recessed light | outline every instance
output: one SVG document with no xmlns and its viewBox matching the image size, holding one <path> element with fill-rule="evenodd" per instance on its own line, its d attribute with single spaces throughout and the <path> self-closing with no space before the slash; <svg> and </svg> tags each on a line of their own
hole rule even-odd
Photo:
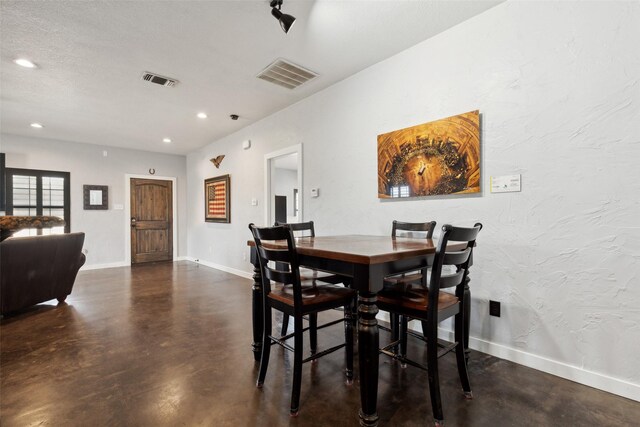
<svg viewBox="0 0 640 427">
<path fill-rule="evenodd" d="M 14 61 L 16 64 L 26 68 L 35 68 L 37 67 L 35 63 L 34 63 L 29 60 L 23 58 L 19 58 Z"/>
<path fill-rule="evenodd" d="M 39 129 L 45 127 L 42 124 L 38 123 L 31 123 L 30 126 L 34 128 L 38 128 Z"/>
<path fill-rule="evenodd" d="M 163 141 L 165 143 L 170 143 L 173 141 L 169 138 L 163 138 L 162 142 Z"/>
<path fill-rule="evenodd" d="M 197 114 L 197 117 L 201 119 L 203 119 L 207 118 L 207 114 L 203 112 L 201 112 Z"/>
</svg>

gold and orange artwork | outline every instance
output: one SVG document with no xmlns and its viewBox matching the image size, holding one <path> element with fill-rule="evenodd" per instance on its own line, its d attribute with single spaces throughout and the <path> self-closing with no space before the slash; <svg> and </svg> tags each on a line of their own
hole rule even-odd
<svg viewBox="0 0 640 427">
<path fill-rule="evenodd" d="M 378 143 L 378 198 L 386 198 L 417 197 L 439 195 L 474 193 L 480 192 L 480 139 L 479 110 L 470 112 L 379 135 L 377 139 Z"/>
</svg>

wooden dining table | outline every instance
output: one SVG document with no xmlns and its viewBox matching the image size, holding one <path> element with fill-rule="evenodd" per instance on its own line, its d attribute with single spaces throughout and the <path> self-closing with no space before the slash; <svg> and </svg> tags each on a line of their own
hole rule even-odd
<svg viewBox="0 0 640 427">
<path fill-rule="evenodd" d="M 378 425 L 377 402 L 379 354 L 379 335 L 377 318 L 377 294 L 383 287 L 384 277 L 391 275 L 424 268 L 428 266 L 429 255 L 435 254 L 436 241 L 428 239 L 394 238 L 387 236 L 353 235 L 305 237 L 296 238 L 296 244 L 300 265 L 306 267 L 350 277 L 350 287 L 358 291 L 358 344 L 361 405 L 359 414 L 361 426 L 374 426 Z M 262 280 L 254 241 L 250 240 L 248 244 L 251 248 L 251 262 L 254 266 L 253 303 L 253 348 L 255 360 L 259 361 L 261 353 L 263 322 L 262 295 Z M 449 244 L 448 250 L 464 249 L 466 245 Z M 286 248 L 286 242 L 267 242 L 272 246 Z M 469 305 L 463 308 L 465 321 L 468 325 Z M 468 331 L 465 340 L 465 349 L 468 349 Z M 470 302 L 470 294 L 465 294 L 465 300 Z M 464 292 L 469 293 L 468 281 Z"/>
</svg>

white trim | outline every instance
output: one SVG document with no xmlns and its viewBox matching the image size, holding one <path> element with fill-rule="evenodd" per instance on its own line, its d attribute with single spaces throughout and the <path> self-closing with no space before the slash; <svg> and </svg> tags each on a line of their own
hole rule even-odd
<svg viewBox="0 0 640 427">
<path fill-rule="evenodd" d="M 475 337 L 470 337 L 469 348 L 506 360 L 563 378 L 636 401 L 640 401 L 640 385 L 592 371 L 573 365 L 530 353 L 500 344 L 494 343 Z M 453 332 L 439 327 L 439 334 L 449 341 L 453 341 Z"/>
<path fill-rule="evenodd" d="M 105 263 L 99 264 L 83 265 L 80 270 L 83 271 L 88 271 L 93 270 L 104 269 L 120 267 L 127 267 L 130 265 L 123 261 L 119 261 L 121 262 Z"/>
<path fill-rule="evenodd" d="M 298 219 L 299 223 L 304 221 L 303 172 L 303 153 L 302 144 L 298 144 L 269 153 L 265 154 L 264 159 L 264 179 L 265 185 L 264 189 L 265 199 L 265 225 L 270 227 L 273 223 L 270 219 L 270 214 L 272 205 L 271 200 L 271 184 L 272 160 L 279 157 L 297 153 L 298 157 L 297 161 L 298 196 L 299 202 Z"/>
<path fill-rule="evenodd" d="M 88 271 L 93 270 L 113 268 L 120 267 L 129 267 L 131 264 L 124 261 L 109 263 L 85 265 L 81 266 L 81 271 Z M 187 257 L 175 257 L 172 262 L 185 261 L 193 261 Z"/>
<path fill-rule="evenodd" d="M 172 200 L 173 222 L 172 226 L 173 242 L 173 258 L 176 258 L 178 253 L 177 214 L 177 178 L 151 175 L 125 174 L 125 197 L 124 210 L 125 214 L 124 219 L 125 245 L 124 249 L 125 259 L 125 265 L 131 265 L 131 251 L 130 218 L 130 213 L 131 209 L 130 204 L 130 179 L 133 178 L 172 181 Z"/>
<path fill-rule="evenodd" d="M 225 266 L 207 261 L 201 260 L 191 257 L 184 257 L 186 260 L 191 261 L 197 264 L 200 264 L 205 266 L 232 274 L 248 279 L 253 280 L 253 275 L 252 273 Z"/>
</svg>

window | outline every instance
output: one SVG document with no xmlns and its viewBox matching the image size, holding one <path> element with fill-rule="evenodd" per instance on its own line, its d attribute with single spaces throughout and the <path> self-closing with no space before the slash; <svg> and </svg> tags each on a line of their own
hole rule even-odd
<svg viewBox="0 0 640 427">
<path fill-rule="evenodd" d="M 409 186 L 393 186 L 395 187 L 391 187 L 391 197 L 409 197 L 410 193 L 409 190 Z"/>
<path fill-rule="evenodd" d="M 24 169 L 6 168 L 6 215 L 29 216 L 41 215 L 62 217 L 67 224 L 63 227 L 55 227 L 51 229 L 25 229 L 13 235 L 18 236 L 26 236 L 31 235 L 70 232 L 70 194 L 69 190 L 70 174 L 66 172 L 48 171 Z"/>
</svg>

